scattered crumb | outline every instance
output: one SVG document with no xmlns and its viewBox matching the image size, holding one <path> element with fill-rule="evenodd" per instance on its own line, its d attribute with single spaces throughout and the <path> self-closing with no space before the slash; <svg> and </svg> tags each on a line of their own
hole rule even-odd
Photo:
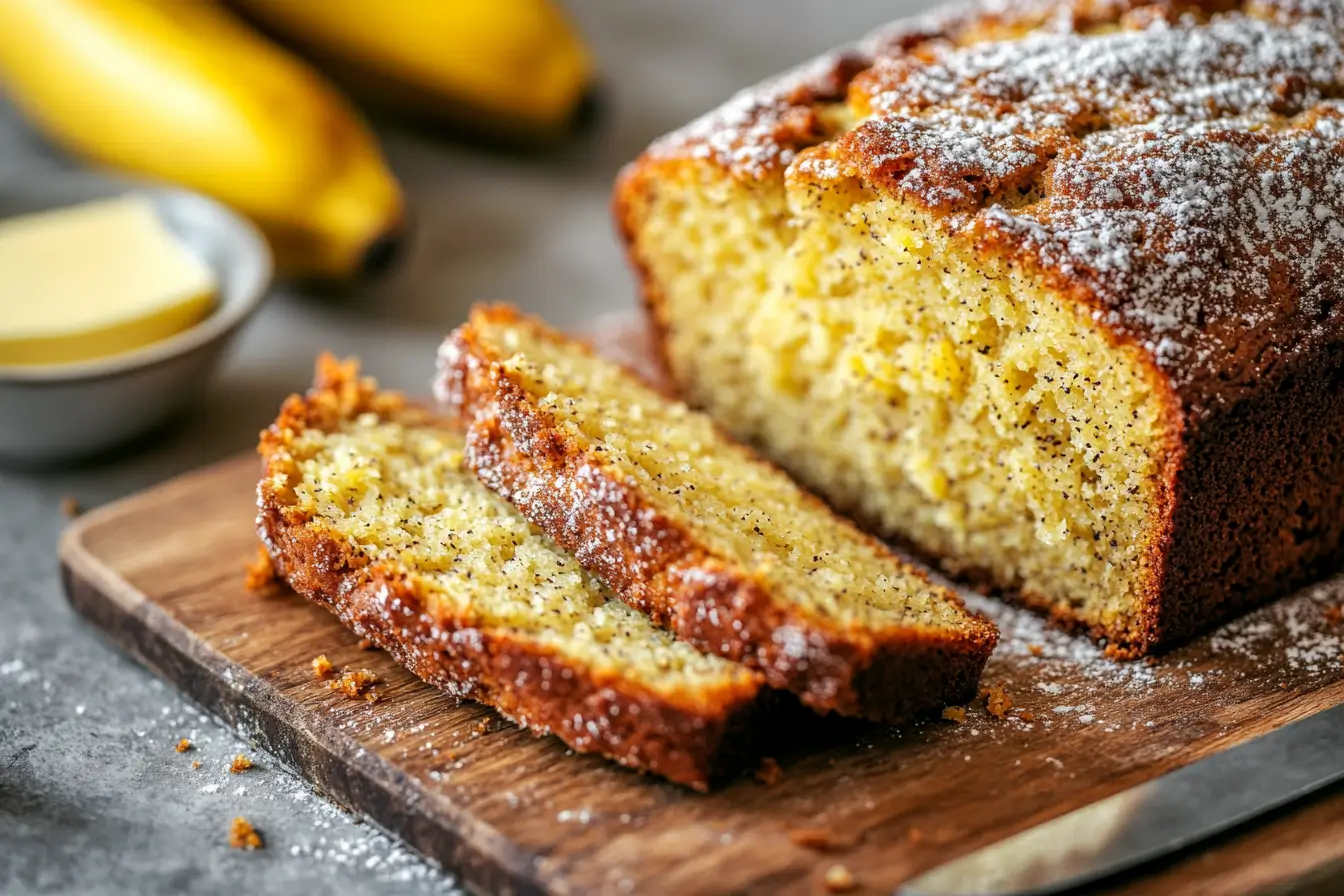
<svg viewBox="0 0 1344 896">
<path fill-rule="evenodd" d="M 1337 604 L 1327 606 L 1324 611 L 1324 617 L 1327 623 L 1332 626 L 1338 626 L 1344 623 L 1344 604 Z"/>
<path fill-rule="evenodd" d="M 854 889 L 856 885 L 856 880 L 848 868 L 840 864 L 836 864 L 829 867 L 825 873 L 824 880 L 824 885 L 827 891 L 834 893 L 841 893 L 848 892 Z"/>
<path fill-rule="evenodd" d="M 1027 645 L 1027 649 L 1029 654 L 1034 657 L 1041 657 L 1043 654 L 1043 648 L 1041 644 L 1032 643 Z"/>
<path fill-rule="evenodd" d="M 186 752 L 192 748 L 192 742 L 187 738 L 181 738 L 175 746 L 175 752 L 182 753 Z"/>
<path fill-rule="evenodd" d="M 924 833 L 921 828 L 913 827 L 909 829 L 907 836 L 907 840 L 910 844 L 915 845 L 921 843 L 924 839 Z"/>
<path fill-rule="evenodd" d="M 269 591 L 278 581 L 278 577 L 271 559 L 264 545 L 258 544 L 256 557 L 245 566 L 245 576 L 244 583 L 247 590 L 257 593 Z"/>
<path fill-rule="evenodd" d="M 66 518 L 70 519 L 74 519 L 82 513 L 82 508 L 77 499 L 70 495 L 62 496 L 60 504 L 61 511 Z"/>
<path fill-rule="evenodd" d="M 365 638 L 361 638 L 358 643 L 358 649 L 365 651 L 375 649 L 375 644 L 371 639 Z"/>
<path fill-rule="evenodd" d="M 1036 718 L 1033 712 L 1026 710 L 1020 710 L 1018 714 L 1018 718 L 1026 722 L 1034 722 Z"/>
<path fill-rule="evenodd" d="M 333 667 L 327 656 L 323 654 L 314 658 L 311 662 L 314 675 L 319 680 L 324 679 L 333 672 Z"/>
<path fill-rule="evenodd" d="M 229 768 L 230 772 L 234 774 L 239 774 L 251 768 L 253 765 L 252 761 L 242 754 L 238 754 L 233 760 Z"/>
<path fill-rule="evenodd" d="M 191 763 L 191 769 L 195 770 L 200 768 L 202 764 L 199 760 L 196 760 Z"/>
<path fill-rule="evenodd" d="M 775 759 L 766 756 L 761 761 L 754 775 L 756 781 L 769 787 L 773 787 L 782 781 L 784 776 L 781 768 Z"/>
<path fill-rule="evenodd" d="M 478 738 L 488 733 L 490 726 L 490 720 L 486 718 L 478 721 L 473 727 L 471 733 L 472 738 Z"/>
<path fill-rule="evenodd" d="M 959 724 L 964 723 L 966 719 L 966 711 L 965 707 L 949 706 L 943 709 L 941 715 L 942 719 Z"/>
<path fill-rule="evenodd" d="M 790 840 L 796 845 L 805 848 L 823 852 L 831 851 L 841 848 L 843 844 L 829 828 L 797 828 L 789 831 Z"/>
<path fill-rule="evenodd" d="M 255 850 L 263 847 L 263 842 L 259 834 L 255 829 L 245 818 L 239 816 L 234 818 L 231 824 L 229 834 L 229 845 L 233 848 L 238 849 Z"/>
<path fill-rule="evenodd" d="M 1000 719 L 1005 718 L 1008 712 L 1014 704 L 1001 683 L 982 688 L 980 695 L 986 699 L 986 709 L 993 716 Z"/>
<path fill-rule="evenodd" d="M 337 691 L 349 699 L 358 699 L 362 697 L 370 702 L 377 702 L 378 696 L 365 693 L 368 688 L 379 681 L 378 676 L 369 670 L 363 669 L 357 671 L 346 668 L 342 671 L 340 677 L 328 683 L 330 689 Z"/>
</svg>

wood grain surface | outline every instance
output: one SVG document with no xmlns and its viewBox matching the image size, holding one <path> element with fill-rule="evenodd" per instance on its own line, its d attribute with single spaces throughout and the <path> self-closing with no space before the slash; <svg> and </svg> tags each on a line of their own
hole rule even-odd
<svg viewBox="0 0 1344 896">
<path fill-rule="evenodd" d="M 1344 700 L 1340 606 L 1344 583 L 1336 580 L 1301 592 L 1151 663 L 1111 663 L 1090 645 L 1052 630 L 1031 614 L 970 595 L 1003 628 L 1004 640 L 986 672 L 986 684 L 1000 684 L 1013 705 L 1002 719 L 988 713 L 984 699 L 967 708 L 965 722 L 931 721 L 893 730 L 799 714 L 768 739 L 780 773 L 772 784 L 747 773 L 710 795 L 699 795 L 531 736 L 479 706 L 458 703 L 414 679 L 379 651 L 366 651 L 332 617 L 282 588 L 256 594 L 243 587 L 243 566 L 256 555 L 253 489 L 259 463 L 249 455 L 188 475 L 91 513 L 73 522 L 60 545 L 63 576 L 72 606 L 138 659 L 335 799 L 375 820 L 482 892 L 822 893 L 826 869 L 840 863 L 852 873 L 859 892 L 888 892 L 905 878 L 982 845 Z M 1344 787 L 1116 884 L 1109 893 L 1341 892 L 1344 887 Z M 310 661 L 320 653 L 339 667 L 368 668 L 381 678 L 378 703 L 345 699 L 314 678 Z"/>
</svg>

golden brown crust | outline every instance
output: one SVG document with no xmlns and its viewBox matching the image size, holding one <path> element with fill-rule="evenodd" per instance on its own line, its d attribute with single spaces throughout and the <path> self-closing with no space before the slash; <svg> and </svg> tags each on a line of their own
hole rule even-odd
<svg viewBox="0 0 1344 896">
<path fill-rule="evenodd" d="M 555 341 L 569 341 L 508 308 L 477 308 L 468 323 L 451 334 L 443 349 L 438 394 L 468 427 L 467 465 L 626 601 L 699 648 L 760 669 L 772 686 L 791 690 L 812 708 L 890 722 L 933 710 L 971 696 L 998 635 L 991 624 L 969 613 L 958 631 L 910 626 L 879 631 L 842 627 L 775 598 L 764 581 L 706 545 L 690 527 L 660 512 L 640 488 L 601 456 L 565 434 L 548 411 L 499 362 L 504 360 L 475 330 L 491 322 L 529 327 Z M 950 591 L 943 599 L 961 604 Z M 852 526 L 837 517 L 835 526 Z"/>
<path fill-rule="evenodd" d="M 287 447 L 305 428 L 333 429 L 346 417 L 368 412 L 415 422 L 430 416 L 395 394 L 378 392 L 371 381 L 359 379 L 356 366 L 321 358 L 315 388 L 306 396 L 287 399 L 278 420 L 262 435 L 263 476 L 258 490 L 258 530 L 280 575 L 300 594 L 333 612 L 351 631 L 376 643 L 416 676 L 454 696 L 486 703 L 517 723 L 540 734 L 553 733 L 576 751 L 599 753 L 629 767 L 649 771 L 699 790 L 748 759 L 758 717 L 766 710 L 760 686 L 749 678 L 709 693 L 659 694 L 616 674 L 596 671 L 556 652 L 467 618 L 434 616 L 406 571 L 370 563 L 342 538 L 301 511 L 282 482 L 289 466 Z"/>
<path fill-rule="evenodd" d="M 845 178 L 923 210 L 941 227 L 984 257 L 1017 265 L 1136 357 L 1165 412 L 1161 483 L 1145 547 L 1150 575 L 1131 618 L 1098 625 L 1077 618 L 1067 604 L 1039 595 L 1010 595 L 1106 642 L 1116 656 L 1136 656 L 1167 646 L 1344 560 L 1344 445 L 1344 161 L 1344 4 L 1327 0 L 983 0 L 902 22 L 742 93 L 696 122 L 654 143 L 618 180 L 612 207 L 660 341 L 668 325 L 660 286 L 639 255 L 638 230 L 664 183 L 686 184 L 698 169 L 773 189 Z M 827 127 L 826 109 L 845 106 L 857 127 Z"/>
</svg>

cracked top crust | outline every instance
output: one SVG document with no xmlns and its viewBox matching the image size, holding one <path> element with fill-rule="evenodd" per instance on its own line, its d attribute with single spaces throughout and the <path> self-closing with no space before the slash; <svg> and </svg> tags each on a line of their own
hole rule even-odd
<svg viewBox="0 0 1344 896">
<path fill-rule="evenodd" d="M 1102 324 L 1143 347 L 1169 379 L 1192 426 L 1282 371 L 1286 360 L 1314 354 L 1341 338 L 1341 260 L 1344 255 L 1344 0 L 1028 0 L 994 0 L 900 23 L 747 91 L 650 148 L 646 162 L 697 159 L 716 164 L 742 180 L 817 184 L 850 178 L 928 212 L 947 230 L 973 238 L 984 250 L 1009 253 L 1085 304 Z"/>
</svg>

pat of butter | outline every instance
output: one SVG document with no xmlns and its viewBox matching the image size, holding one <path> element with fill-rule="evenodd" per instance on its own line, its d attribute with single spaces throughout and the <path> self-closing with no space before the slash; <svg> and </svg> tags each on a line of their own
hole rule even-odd
<svg viewBox="0 0 1344 896">
<path fill-rule="evenodd" d="M 0 365 L 33 365 L 78 362 L 127 352 L 168 338 L 193 326 L 210 313 L 217 288 L 211 269 L 167 232 L 148 198 L 131 195 L 0 221 Z"/>
</svg>

